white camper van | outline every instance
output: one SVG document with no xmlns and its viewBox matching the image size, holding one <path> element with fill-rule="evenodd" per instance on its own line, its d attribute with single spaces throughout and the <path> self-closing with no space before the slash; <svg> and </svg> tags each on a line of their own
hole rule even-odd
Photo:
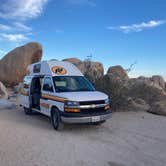
<svg viewBox="0 0 166 166">
<path fill-rule="evenodd" d="M 25 113 L 30 115 L 33 111 L 39 112 L 49 117 L 50 117 L 53 127 L 57 130 L 61 127 L 63 123 L 91 123 L 100 124 L 104 122 L 111 117 L 111 113 L 108 96 L 102 92 L 96 91 L 92 84 L 86 79 L 76 66 L 68 62 L 52 60 L 53 61 L 45 61 L 33 64 L 28 67 L 29 74 L 25 76 L 19 99 L 20 105 L 24 107 Z"/>
</svg>

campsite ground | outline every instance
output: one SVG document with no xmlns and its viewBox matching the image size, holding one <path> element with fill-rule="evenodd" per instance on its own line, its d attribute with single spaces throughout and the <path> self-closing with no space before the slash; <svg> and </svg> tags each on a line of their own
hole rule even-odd
<svg viewBox="0 0 166 166">
<path fill-rule="evenodd" d="M 157 166 L 165 166 L 166 162 L 166 118 L 164 117 L 142 112 L 122 112 L 114 113 L 112 119 L 111 119 L 101 126 L 85 125 L 67 125 L 61 132 L 54 131 L 49 122 L 48 118 L 41 115 L 26 116 L 21 108 L 0 108 L 0 165 L 3 166 L 95 166 Z"/>
</svg>

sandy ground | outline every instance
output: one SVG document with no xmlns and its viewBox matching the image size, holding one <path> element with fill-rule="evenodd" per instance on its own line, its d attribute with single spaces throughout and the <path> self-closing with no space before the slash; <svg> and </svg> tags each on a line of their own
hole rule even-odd
<svg viewBox="0 0 166 166">
<path fill-rule="evenodd" d="M 113 113 L 113 118 L 101 126 L 83 125 L 67 125 L 62 131 L 58 132 L 54 131 L 47 118 L 43 116 L 39 115 L 26 116 L 22 109 L 8 109 L 0 108 L 0 166 L 166 166 L 166 117 L 158 116 L 142 112 Z"/>
</svg>

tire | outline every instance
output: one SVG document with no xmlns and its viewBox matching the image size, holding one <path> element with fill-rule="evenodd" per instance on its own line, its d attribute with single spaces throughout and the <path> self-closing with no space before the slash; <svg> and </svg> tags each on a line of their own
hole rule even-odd
<svg viewBox="0 0 166 166">
<path fill-rule="evenodd" d="M 98 122 L 94 122 L 93 125 L 98 125 L 99 126 L 106 122 L 106 120 L 105 120 Z"/>
<path fill-rule="evenodd" d="M 51 115 L 51 121 L 52 125 L 55 130 L 61 130 L 63 127 L 63 122 L 62 124 L 60 114 L 58 110 L 54 108 Z"/>
<path fill-rule="evenodd" d="M 24 113 L 27 115 L 31 115 L 32 114 L 32 110 L 28 108 L 24 107 Z"/>
</svg>

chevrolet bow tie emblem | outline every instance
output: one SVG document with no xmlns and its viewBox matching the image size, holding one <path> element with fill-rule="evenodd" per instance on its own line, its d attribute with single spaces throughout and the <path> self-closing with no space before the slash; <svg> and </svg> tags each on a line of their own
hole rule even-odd
<svg viewBox="0 0 166 166">
<path fill-rule="evenodd" d="M 90 106 L 93 108 L 95 108 L 97 106 L 94 104 Z"/>
</svg>

